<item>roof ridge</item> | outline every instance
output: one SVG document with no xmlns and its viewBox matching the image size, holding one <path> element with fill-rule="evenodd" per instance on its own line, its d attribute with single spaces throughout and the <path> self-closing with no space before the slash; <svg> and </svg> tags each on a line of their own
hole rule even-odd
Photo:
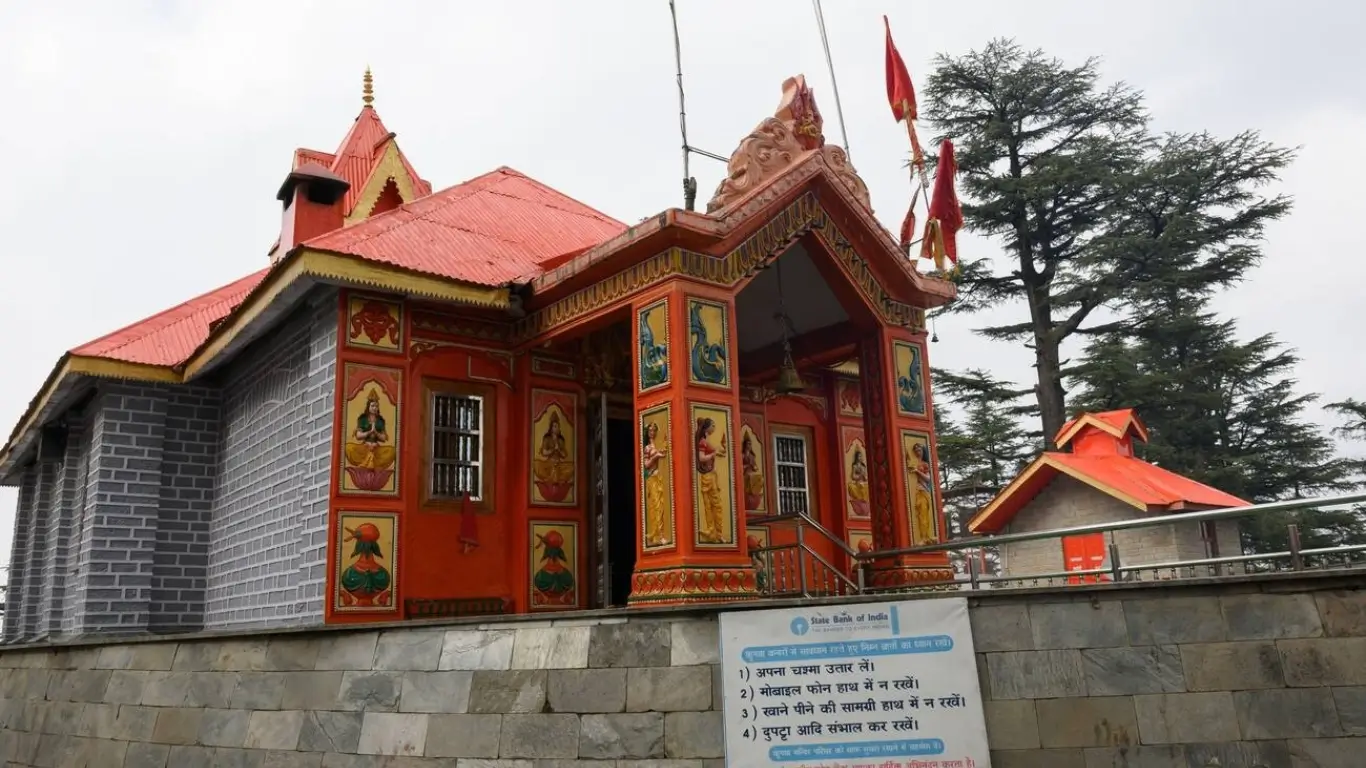
<svg viewBox="0 0 1366 768">
<path fill-rule="evenodd" d="M 504 165 L 499 167 L 495 172 L 505 172 L 523 178 L 542 189 L 574 203 L 598 215 L 608 222 L 622 225 L 624 228 L 628 225 L 603 211 L 537 179 L 508 166 Z M 552 206 L 559 210 L 565 210 L 556 206 Z M 564 211 L 570 213 L 574 211 Z"/>
</svg>

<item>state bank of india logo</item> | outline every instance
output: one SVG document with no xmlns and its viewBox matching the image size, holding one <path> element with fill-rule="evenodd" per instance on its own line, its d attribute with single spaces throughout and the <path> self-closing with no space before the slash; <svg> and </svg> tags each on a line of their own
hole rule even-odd
<svg viewBox="0 0 1366 768">
<path fill-rule="evenodd" d="M 810 625 L 806 618 L 802 617 L 797 617 L 792 620 L 790 627 L 791 631 L 794 635 L 801 636 L 807 634 L 810 629 Z"/>
</svg>

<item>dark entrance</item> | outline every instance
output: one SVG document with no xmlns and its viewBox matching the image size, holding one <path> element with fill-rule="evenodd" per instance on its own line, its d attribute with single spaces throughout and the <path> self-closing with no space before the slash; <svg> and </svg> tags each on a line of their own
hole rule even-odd
<svg viewBox="0 0 1366 768">
<path fill-rule="evenodd" d="M 606 456 L 607 476 L 606 500 L 607 558 L 609 565 L 609 604 L 613 606 L 626 606 L 636 557 L 636 494 L 635 455 L 636 451 L 632 421 L 625 419 L 607 418 Z"/>
</svg>

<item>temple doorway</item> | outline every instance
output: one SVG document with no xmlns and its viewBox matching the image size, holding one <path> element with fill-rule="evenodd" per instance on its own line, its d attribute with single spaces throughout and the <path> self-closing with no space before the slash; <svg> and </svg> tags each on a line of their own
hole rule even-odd
<svg viewBox="0 0 1366 768">
<path fill-rule="evenodd" d="M 606 459 L 608 467 L 605 512 L 606 518 L 608 575 L 608 604 L 613 607 L 624 607 L 629 597 L 636 556 L 636 529 L 635 522 L 636 498 L 634 432 L 631 419 L 608 417 L 607 422 Z"/>
</svg>

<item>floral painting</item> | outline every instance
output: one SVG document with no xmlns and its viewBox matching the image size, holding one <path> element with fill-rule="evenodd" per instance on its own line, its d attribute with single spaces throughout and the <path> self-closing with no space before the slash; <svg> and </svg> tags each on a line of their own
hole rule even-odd
<svg viewBox="0 0 1366 768">
<path fill-rule="evenodd" d="M 402 351 L 403 335 L 402 306 L 396 302 L 353 293 L 347 299 L 346 342 L 347 346 L 394 352 Z"/>
<path fill-rule="evenodd" d="M 398 517 L 395 513 L 365 512 L 339 512 L 337 524 L 335 593 L 334 610 L 340 613 L 391 613 L 397 611 L 397 601 L 394 597 L 397 577 L 397 533 Z"/>
<path fill-rule="evenodd" d="M 667 298 L 655 302 L 638 311 L 637 343 L 638 347 L 638 388 L 643 392 L 665 386 L 670 382 L 668 303 Z"/>
<path fill-rule="evenodd" d="M 870 478 L 867 451 L 862 428 L 849 426 L 841 426 L 840 432 L 844 471 L 846 506 L 847 516 L 852 519 L 865 520 L 871 518 L 869 502 L 869 484 Z"/>
<path fill-rule="evenodd" d="M 925 388 L 925 374 L 921 347 L 915 343 L 903 341 L 894 341 L 892 356 L 897 397 L 897 410 L 902 416 L 925 417 L 927 412 L 927 404 Z"/>
<path fill-rule="evenodd" d="M 547 506 L 574 506 L 577 501 L 577 396 L 572 393 L 534 389 L 531 398 L 531 463 L 532 469 L 531 504 Z"/>
<path fill-rule="evenodd" d="M 724 304 L 690 297 L 687 301 L 689 324 L 689 383 L 728 388 L 732 385 L 728 357 L 728 308 Z"/>
<path fill-rule="evenodd" d="M 725 406 L 705 404 L 692 404 L 690 422 L 693 431 L 691 449 L 694 480 L 694 517 L 695 545 L 702 548 L 731 547 L 736 545 L 735 507 L 731 437 L 731 410 Z"/>
<path fill-rule="evenodd" d="M 859 381 L 843 378 L 836 378 L 835 383 L 837 404 L 839 416 L 847 417 L 862 418 L 863 411 L 861 385 Z"/>
<path fill-rule="evenodd" d="M 555 521 L 531 521 L 531 583 L 530 604 L 531 610 L 550 610 L 578 607 L 578 524 L 573 522 Z"/>
<path fill-rule="evenodd" d="M 398 491 L 399 445 L 399 410 L 402 372 L 395 369 L 349 364 L 344 368 L 343 391 L 343 431 L 340 486 L 341 492 L 352 494 L 396 495 Z"/>
<path fill-rule="evenodd" d="M 740 446 L 742 471 L 742 492 L 745 512 L 764 513 L 767 508 L 766 501 L 765 448 L 763 438 L 765 433 L 763 417 L 755 414 L 741 414 Z"/>
<path fill-rule="evenodd" d="M 938 542 L 940 537 L 931 459 L 929 438 L 927 434 L 910 430 L 901 430 L 902 456 L 905 466 L 905 479 L 909 511 L 912 545 L 916 546 Z"/>
<path fill-rule="evenodd" d="M 670 450 L 670 407 L 666 404 L 642 412 L 640 419 L 641 510 L 642 514 L 643 546 L 646 551 L 672 547 L 676 541 L 674 519 L 672 457 Z"/>
</svg>

